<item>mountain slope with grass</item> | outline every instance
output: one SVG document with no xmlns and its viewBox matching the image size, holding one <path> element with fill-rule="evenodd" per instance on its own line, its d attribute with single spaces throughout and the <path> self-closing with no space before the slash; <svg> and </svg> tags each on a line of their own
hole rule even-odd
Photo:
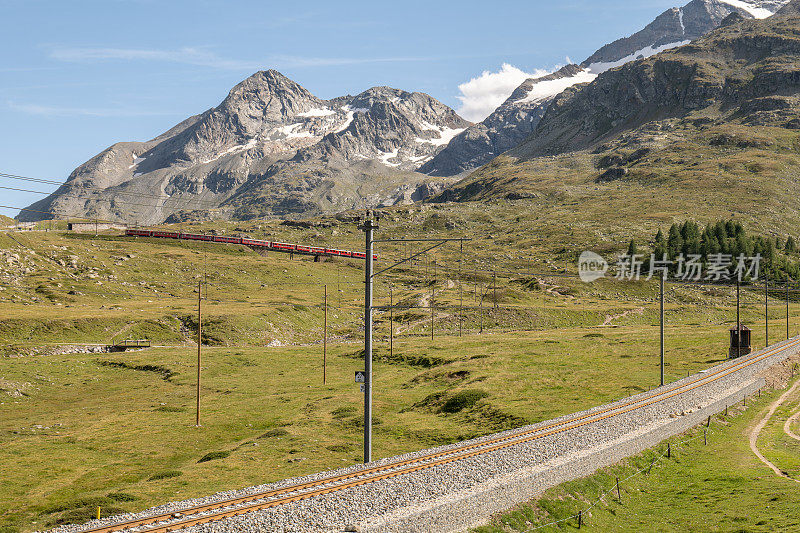
<svg viewBox="0 0 800 533">
<path fill-rule="evenodd" d="M 595 220 L 595 226 L 612 219 L 629 226 L 663 217 L 695 217 L 699 219 L 741 217 L 775 229 L 800 222 L 798 210 L 800 155 L 800 75 L 800 19 L 796 1 L 768 20 L 736 20 L 689 45 L 606 72 L 591 84 L 562 92 L 527 142 L 489 163 L 438 197 L 437 201 L 524 199 L 540 204 L 547 199 L 567 209 L 566 217 Z"/>
<path fill-rule="evenodd" d="M 611 69 L 688 43 L 699 38 L 718 27 L 727 16 L 734 15 L 742 19 L 765 18 L 772 15 L 788 0 L 751 1 L 693 0 L 686 5 L 666 10 L 643 29 L 630 36 L 619 39 L 602 47 L 579 65 L 568 65 L 546 76 L 528 79 L 519 86 L 510 97 L 487 118 L 456 136 L 445 148 L 420 168 L 420 172 L 436 176 L 453 176 L 479 167 L 522 142 L 534 131 L 554 99 L 567 88 L 593 81 L 598 75 Z"/>
</svg>

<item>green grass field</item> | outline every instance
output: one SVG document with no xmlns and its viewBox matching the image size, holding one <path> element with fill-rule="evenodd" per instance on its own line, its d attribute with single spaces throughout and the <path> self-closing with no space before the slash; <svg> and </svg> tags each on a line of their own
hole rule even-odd
<svg viewBox="0 0 800 533">
<path fill-rule="evenodd" d="M 721 415 L 713 418 L 706 446 L 701 427 L 671 440 L 673 453 L 671 459 L 662 458 L 647 476 L 643 473 L 626 480 L 665 452 L 664 444 L 589 477 L 564 484 L 548 491 L 539 499 L 493 519 L 490 525 L 475 529 L 475 533 L 521 532 L 534 530 L 545 532 L 578 530 L 577 519 L 569 518 L 599 501 L 585 516 L 582 531 L 650 532 L 695 531 L 736 532 L 800 531 L 800 493 L 796 482 L 778 477 L 753 454 L 748 443 L 750 429 L 765 415 L 769 405 L 784 392 L 779 390 L 748 399 L 746 408 L 740 404 L 730 409 L 729 416 Z M 795 397 L 775 413 L 758 440 L 759 450 L 794 479 L 800 479 L 798 464 L 800 443 L 783 433 L 783 426 L 790 413 L 797 412 L 800 398 Z M 617 477 L 621 478 L 621 502 L 614 487 Z M 560 520 L 565 520 L 556 525 L 546 525 Z"/>
<path fill-rule="evenodd" d="M 361 462 L 361 397 L 352 377 L 363 366 L 362 269 L 352 261 L 319 263 L 278 254 L 263 257 L 241 247 L 49 232 L 0 234 L 0 459 L 0 527 L 4 532 L 28 531 L 91 518 L 100 506 L 102 515 L 142 509 L 170 500 L 188 498 Z M 389 354 L 389 313 L 376 311 L 375 390 L 375 457 L 384 457 L 548 419 L 647 389 L 658 383 L 658 308 L 655 282 L 621 283 L 608 280 L 589 285 L 557 275 L 544 250 L 530 260 L 540 275 L 508 274 L 531 266 L 522 256 L 497 256 L 501 244 L 489 238 L 474 242 L 468 255 L 451 248 L 389 273 L 376 284 L 375 305 L 387 306 L 390 286 L 395 304 L 408 307 L 393 312 L 394 350 Z M 674 380 L 723 360 L 727 353 L 728 329 L 735 321 L 735 299 L 729 287 L 669 285 L 667 292 L 667 379 Z M 310 230 L 261 224 L 250 227 L 254 235 L 307 244 L 322 241 L 357 250 L 359 235 L 352 225 Z M 126 338 L 148 338 L 159 347 L 125 354 L 61 354 L 57 348 L 66 344 L 106 344 Z M 202 428 L 194 427 L 197 283 L 202 281 L 203 338 Z M 762 294 L 744 290 L 743 319 L 754 328 L 754 347 L 764 346 Z M 329 323 L 328 384 L 322 385 L 323 286 L 328 285 Z M 784 308 L 774 293 L 772 341 L 783 336 Z M 380 251 L 382 265 L 411 250 L 386 247 Z M 800 306 L 793 299 L 789 314 L 794 329 L 800 320 Z M 440 236 L 441 217 L 435 217 L 428 230 Z M 431 298 L 435 304 L 431 341 Z M 221 224 L 229 234 L 240 230 Z"/>
<path fill-rule="evenodd" d="M 202 428 L 195 428 L 195 348 L 152 349 L 121 354 L 61 355 L 0 359 L 0 387 L 4 390 L 0 407 L 0 468 L 6 473 L 0 483 L 2 523 L 8 531 L 27 530 L 90 518 L 99 504 L 105 514 L 148 507 L 166 500 L 196 496 L 356 463 L 361 457 L 361 396 L 353 380 L 354 371 L 363 367 L 358 343 L 332 346 L 327 359 L 328 384 L 322 386 L 322 356 L 320 346 L 287 348 L 229 347 L 203 349 Z M 609 401 L 656 385 L 658 377 L 656 328 L 631 326 L 605 329 L 561 329 L 557 340 L 548 332 L 528 332 L 429 339 L 404 339 L 395 343 L 393 358 L 383 342 L 376 351 L 375 380 L 375 457 L 384 457 L 542 420 Z M 667 369 L 670 381 L 721 360 L 717 331 L 705 328 L 703 336 L 688 336 L 677 330 Z M 473 403 L 457 404 L 466 391 L 477 391 L 486 396 Z M 455 397 L 456 410 L 444 406 Z M 121 492 L 126 501 L 113 500 Z"/>
</svg>

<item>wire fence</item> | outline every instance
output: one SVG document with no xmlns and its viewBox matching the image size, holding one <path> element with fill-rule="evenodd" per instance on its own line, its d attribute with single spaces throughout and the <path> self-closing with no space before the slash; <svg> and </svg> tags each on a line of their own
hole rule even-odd
<svg viewBox="0 0 800 533">
<path fill-rule="evenodd" d="M 668 442 L 667 447 L 655 454 L 648 465 L 637 470 L 623 479 L 617 478 L 614 484 L 608 488 L 601 491 L 599 495 L 586 506 L 580 509 L 578 513 L 524 530 L 522 533 L 528 533 L 546 528 L 558 526 L 567 522 L 574 521 L 579 529 L 584 525 L 590 511 L 603 503 L 607 497 L 615 492 L 620 496 L 622 491 L 621 484 L 643 475 L 649 475 L 652 469 L 675 454 L 676 450 L 687 446 L 691 443 L 702 440 L 707 445 L 709 436 L 714 435 L 718 432 L 708 426 L 703 427 L 701 423 L 703 433 L 686 438 L 677 442 Z"/>
</svg>

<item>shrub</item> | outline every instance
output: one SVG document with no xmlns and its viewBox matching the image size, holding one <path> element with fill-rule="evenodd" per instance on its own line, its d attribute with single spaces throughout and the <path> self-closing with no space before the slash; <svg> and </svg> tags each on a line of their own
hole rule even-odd
<svg viewBox="0 0 800 533">
<path fill-rule="evenodd" d="M 227 458 L 231 453 L 228 451 L 217 451 L 211 452 L 201 458 L 196 462 L 201 463 L 206 462 L 214 460 Z"/>
<path fill-rule="evenodd" d="M 476 390 L 466 390 L 458 392 L 449 398 L 442 406 L 441 411 L 447 413 L 455 413 L 474 406 L 480 399 L 489 396 L 485 391 L 474 389 Z"/>
</svg>

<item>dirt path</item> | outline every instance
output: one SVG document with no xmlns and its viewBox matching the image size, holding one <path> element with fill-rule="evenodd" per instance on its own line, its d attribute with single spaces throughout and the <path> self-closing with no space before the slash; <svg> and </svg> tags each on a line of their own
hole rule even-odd
<svg viewBox="0 0 800 533">
<path fill-rule="evenodd" d="M 636 314 L 643 315 L 644 311 L 644 307 L 637 307 L 637 308 L 624 311 L 625 312 L 615 315 L 606 315 L 605 320 L 602 326 L 612 326 L 614 321 L 624 318 L 632 314 Z"/>
<path fill-rule="evenodd" d="M 790 437 L 796 440 L 800 441 L 800 436 L 792 431 L 791 427 L 800 417 L 800 411 L 798 411 L 787 420 L 784 425 L 784 432 Z"/>
<path fill-rule="evenodd" d="M 758 450 L 757 444 L 757 440 L 761 432 L 776 411 L 800 386 L 800 379 L 794 385 L 771 405 L 766 415 L 751 431 L 749 440 L 750 448 L 756 456 L 778 476 L 799 483 L 799 481 L 789 476 L 770 461 Z"/>
<path fill-rule="evenodd" d="M 543 279 L 537 277 L 537 282 L 541 285 L 548 294 L 559 297 L 566 298 L 570 300 L 575 300 L 575 297 L 571 295 L 558 292 L 562 287 L 558 286 L 554 284 L 550 284 Z"/>
</svg>

